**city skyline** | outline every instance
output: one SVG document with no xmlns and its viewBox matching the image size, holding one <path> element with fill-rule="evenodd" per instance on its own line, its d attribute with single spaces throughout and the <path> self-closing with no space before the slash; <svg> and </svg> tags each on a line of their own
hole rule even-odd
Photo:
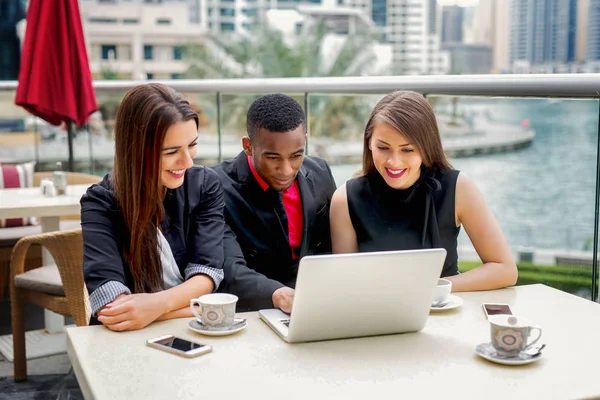
<svg viewBox="0 0 600 400">
<path fill-rule="evenodd" d="M 475 6 L 479 4 L 479 0 L 437 0 L 438 4 L 443 6 L 450 5 L 456 5 L 464 7 L 470 7 Z"/>
</svg>

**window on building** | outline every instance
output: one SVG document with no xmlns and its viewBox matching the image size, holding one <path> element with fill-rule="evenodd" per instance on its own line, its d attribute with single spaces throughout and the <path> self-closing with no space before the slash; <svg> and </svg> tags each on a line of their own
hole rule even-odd
<svg viewBox="0 0 600 400">
<path fill-rule="evenodd" d="M 242 11 L 246 16 L 251 17 L 256 17 L 257 15 L 257 11 L 259 11 L 255 8 L 253 8 L 249 9 L 246 8 L 242 9 Z"/>
<path fill-rule="evenodd" d="M 153 60 L 153 46 L 151 45 L 144 45 L 144 60 Z"/>
<path fill-rule="evenodd" d="M 166 18 L 160 18 L 156 20 L 156 24 L 161 25 L 169 25 L 171 24 L 171 20 Z"/>
<path fill-rule="evenodd" d="M 149 80 L 154 79 L 154 74 L 152 73 L 147 73 L 146 76 L 147 74 L 147 79 Z"/>
<path fill-rule="evenodd" d="M 171 79 L 183 79 L 183 74 L 181 73 L 172 73 L 171 75 Z"/>
<path fill-rule="evenodd" d="M 255 24 L 249 23 L 243 23 L 242 25 L 244 29 L 246 29 L 248 31 L 253 31 L 255 27 Z"/>
<path fill-rule="evenodd" d="M 139 23 L 139 19 L 135 18 L 124 18 L 123 21 L 124 24 L 137 24 Z"/>
<path fill-rule="evenodd" d="M 220 15 L 226 17 L 234 17 L 235 15 L 235 10 L 232 8 L 221 8 L 220 11 Z"/>
<path fill-rule="evenodd" d="M 90 17 L 87 22 L 94 23 L 113 24 L 117 23 L 118 22 L 116 18 L 112 18 L 94 17 Z"/>
<path fill-rule="evenodd" d="M 173 59 L 176 60 L 182 60 L 183 58 L 183 54 L 184 50 L 182 46 L 174 46 L 173 49 Z"/>
<path fill-rule="evenodd" d="M 221 23 L 221 31 L 227 32 L 231 32 L 235 31 L 235 25 L 232 23 Z"/>
<path fill-rule="evenodd" d="M 101 46 L 102 60 L 106 60 L 117 59 L 117 49 L 116 45 L 103 45 Z"/>
</svg>

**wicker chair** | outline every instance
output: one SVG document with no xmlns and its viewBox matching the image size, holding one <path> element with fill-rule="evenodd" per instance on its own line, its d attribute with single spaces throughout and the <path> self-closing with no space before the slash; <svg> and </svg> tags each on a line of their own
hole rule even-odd
<svg viewBox="0 0 600 400">
<path fill-rule="evenodd" d="M 3 232 L 7 233 L 7 235 L 0 235 L 0 298 L 9 296 L 10 257 L 13 247 L 20 238 L 27 235 L 38 234 L 34 231 L 42 232 L 40 226 L 26 226 L 28 227 L 7 228 L 3 228 Z M 102 178 L 98 176 L 89 174 L 72 172 L 67 172 L 67 182 L 69 185 L 80 184 L 87 184 L 91 185 L 100 181 Z M 37 245 L 33 245 L 28 254 L 26 263 L 28 268 L 35 268 L 41 266 L 41 248 Z M 80 214 L 75 215 L 61 216 L 61 226 L 63 230 L 75 229 L 77 226 L 76 221 L 80 219 Z M 51 179 L 53 172 L 35 172 L 33 179 L 33 186 L 38 188 L 42 179 Z M 29 233 L 23 233 L 24 230 Z"/>
<path fill-rule="evenodd" d="M 28 303 L 37 305 L 62 315 L 73 317 L 78 327 L 88 325 L 91 312 L 88 295 L 83 276 L 83 242 L 81 228 L 76 230 L 53 232 L 25 237 L 19 240 L 14 248 L 11 259 L 11 277 L 10 281 L 12 312 L 12 325 L 14 350 L 14 381 L 21 381 L 27 379 L 27 367 L 24 324 L 24 304 Z M 44 266 L 26 271 L 25 262 L 27 252 L 32 244 L 38 244 L 47 249 L 52 256 L 56 265 Z"/>
</svg>

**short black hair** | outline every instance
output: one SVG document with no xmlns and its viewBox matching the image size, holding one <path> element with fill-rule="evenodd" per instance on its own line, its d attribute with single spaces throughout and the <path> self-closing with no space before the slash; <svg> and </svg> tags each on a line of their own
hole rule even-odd
<svg viewBox="0 0 600 400">
<path fill-rule="evenodd" d="M 247 113 L 247 122 L 246 120 L 247 134 L 251 140 L 258 135 L 260 129 L 264 129 L 271 132 L 288 132 L 293 130 L 305 123 L 305 114 L 301 105 L 294 99 L 286 95 L 277 93 L 266 95 L 258 98 L 252 103 Z"/>
</svg>

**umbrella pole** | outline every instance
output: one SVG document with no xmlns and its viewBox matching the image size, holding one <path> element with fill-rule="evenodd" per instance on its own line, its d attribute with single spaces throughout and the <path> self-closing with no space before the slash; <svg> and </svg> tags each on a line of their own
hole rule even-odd
<svg viewBox="0 0 600 400">
<path fill-rule="evenodd" d="M 67 120 L 67 127 L 68 149 L 68 171 L 70 172 L 74 172 L 74 167 L 73 146 L 74 126 L 74 122 L 71 120 Z"/>
</svg>

